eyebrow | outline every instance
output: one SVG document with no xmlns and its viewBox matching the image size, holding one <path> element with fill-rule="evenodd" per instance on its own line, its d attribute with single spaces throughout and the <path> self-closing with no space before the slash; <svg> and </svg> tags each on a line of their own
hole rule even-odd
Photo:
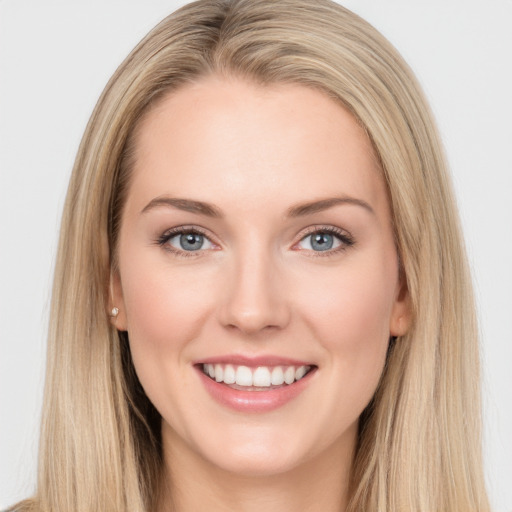
<svg viewBox="0 0 512 512">
<path fill-rule="evenodd" d="M 222 213 L 217 207 L 205 202 L 181 198 L 176 198 L 165 196 L 160 196 L 152 200 L 145 206 L 141 212 L 141 214 L 145 213 L 155 208 L 164 206 L 165 207 L 170 207 L 189 212 L 216 218 L 222 217 Z"/>
<path fill-rule="evenodd" d="M 335 206 L 346 204 L 359 206 L 371 213 L 375 215 L 375 212 L 369 204 L 363 200 L 351 197 L 344 196 L 342 197 L 336 197 L 323 199 L 297 205 L 288 209 L 287 214 L 290 217 L 300 217 L 327 210 Z"/>
<path fill-rule="evenodd" d="M 222 218 L 223 215 L 220 209 L 209 203 L 195 200 L 180 198 L 176 198 L 165 196 L 160 196 L 150 201 L 142 210 L 141 214 L 145 213 L 157 207 L 169 207 L 214 218 Z M 374 210 L 368 203 L 361 199 L 344 196 L 323 199 L 309 202 L 290 207 L 287 211 L 287 216 L 293 218 L 305 216 L 323 211 L 339 205 L 347 204 L 359 206 L 365 209 L 370 213 L 375 214 Z"/>
</svg>

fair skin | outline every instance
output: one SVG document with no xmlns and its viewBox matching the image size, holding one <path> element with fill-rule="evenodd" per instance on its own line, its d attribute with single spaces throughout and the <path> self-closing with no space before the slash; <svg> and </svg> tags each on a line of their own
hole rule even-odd
<svg viewBox="0 0 512 512">
<path fill-rule="evenodd" d="M 348 480 L 357 437 L 358 418 L 374 394 L 384 367 L 389 337 L 405 334 L 409 320 L 408 299 L 399 275 L 389 203 L 381 171 L 365 133 L 347 111 L 324 94 L 299 85 L 258 86 L 240 79 L 208 77 L 168 95 L 153 108 L 139 125 L 135 140 L 136 158 L 123 215 L 118 248 L 119 271 L 114 280 L 114 304 L 121 310 L 114 322 L 118 329 L 128 331 L 135 369 L 146 393 L 162 416 L 162 432 L 169 496 L 164 495 L 162 510 L 259 511 L 340 511 L 346 507 Z M 254 380 L 257 366 L 263 381 L 251 384 L 223 382 L 220 375 L 207 376 L 209 365 L 227 377 L 227 367 L 247 367 Z M 292 368 L 307 375 L 291 383 L 262 383 L 270 375 Z"/>
</svg>

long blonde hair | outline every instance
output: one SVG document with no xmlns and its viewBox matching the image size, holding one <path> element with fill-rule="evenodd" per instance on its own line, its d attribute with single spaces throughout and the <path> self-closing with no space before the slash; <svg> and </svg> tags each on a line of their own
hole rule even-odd
<svg viewBox="0 0 512 512">
<path fill-rule="evenodd" d="M 64 209 L 52 301 L 37 494 L 20 507 L 24 510 L 63 512 L 97 511 L 138 512 L 153 510 L 162 468 L 159 417 L 138 383 L 131 361 L 126 336 L 112 327 L 109 320 L 109 287 L 123 202 L 130 179 L 134 131 L 139 121 L 163 95 L 209 74 L 236 75 L 260 84 L 297 83 L 320 90 L 348 108 L 365 129 L 380 160 L 389 191 L 396 241 L 414 312 L 414 322 L 408 334 L 391 343 L 381 385 L 360 419 L 359 441 L 354 459 L 349 511 L 482 512 L 488 510 L 481 463 L 478 343 L 472 292 L 455 202 L 439 138 L 429 108 L 411 71 L 388 41 L 360 17 L 328 0 L 202 0 L 185 6 L 164 20 L 147 35 L 120 66 L 105 89 L 91 117 L 77 155 Z"/>
</svg>

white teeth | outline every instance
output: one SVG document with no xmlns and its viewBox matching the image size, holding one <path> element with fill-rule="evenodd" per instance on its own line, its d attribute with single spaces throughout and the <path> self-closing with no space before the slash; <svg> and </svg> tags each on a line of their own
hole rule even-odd
<svg viewBox="0 0 512 512">
<path fill-rule="evenodd" d="M 305 366 L 301 366 L 297 368 L 295 372 L 295 380 L 299 380 L 307 373 L 307 369 Z"/>
<path fill-rule="evenodd" d="M 224 383 L 228 384 L 232 384 L 236 382 L 236 376 L 234 367 L 231 365 L 226 365 L 225 369 L 224 370 Z"/>
<path fill-rule="evenodd" d="M 236 371 L 236 384 L 242 386 L 253 386 L 253 377 L 251 369 L 245 366 L 239 366 Z"/>
<path fill-rule="evenodd" d="M 296 367 L 291 365 L 286 367 L 280 366 L 270 367 L 262 366 L 255 368 L 250 368 L 246 366 L 239 366 L 228 364 L 213 364 L 205 363 L 203 366 L 203 372 L 208 375 L 217 382 L 223 382 L 226 384 L 234 384 L 245 387 L 267 388 L 271 386 L 281 386 L 285 384 L 289 385 L 301 379 L 307 374 L 311 367 L 304 365 Z"/>
<path fill-rule="evenodd" d="M 293 367 L 289 367 L 285 370 L 284 375 L 284 379 L 286 384 L 291 384 L 294 382 L 295 378 L 295 368 Z"/>
<path fill-rule="evenodd" d="M 266 367 L 258 367 L 255 371 L 253 375 L 253 385 L 257 387 L 269 387 L 271 384 L 271 378 L 269 369 Z"/>
<path fill-rule="evenodd" d="M 273 368 L 271 377 L 271 381 L 272 385 L 282 385 L 284 382 L 284 375 L 282 367 L 277 367 Z"/>
</svg>

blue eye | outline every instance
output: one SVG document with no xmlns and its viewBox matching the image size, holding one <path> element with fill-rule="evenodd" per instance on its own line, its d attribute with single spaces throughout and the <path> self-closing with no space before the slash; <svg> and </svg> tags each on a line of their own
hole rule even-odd
<svg viewBox="0 0 512 512">
<path fill-rule="evenodd" d="M 343 249 L 353 245 L 354 241 L 348 234 L 335 232 L 331 232 L 331 230 L 323 229 L 318 229 L 318 230 L 305 236 L 299 243 L 298 248 L 316 252 L 325 252 L 330 251 L 335 253 L 337 249 Z"/>
<path fill-rule="evenodd" d="M 166 236 L 161 240 L 161 244 L 167 244 L 177 251 L 194 252 L 213 248 L 212 242 L 204 235 L 195 231 L 185 231 L 172 234 Z"/>
<path fill-rule="evenodd" d="M 335 241 L 334 236 L 330 234 L 324 233 L 317 233 L 310 235 L 310 244 L 313 250 L 318 251 L 323 251 L 327 250 L 332 249 Z"/>
</svg>

